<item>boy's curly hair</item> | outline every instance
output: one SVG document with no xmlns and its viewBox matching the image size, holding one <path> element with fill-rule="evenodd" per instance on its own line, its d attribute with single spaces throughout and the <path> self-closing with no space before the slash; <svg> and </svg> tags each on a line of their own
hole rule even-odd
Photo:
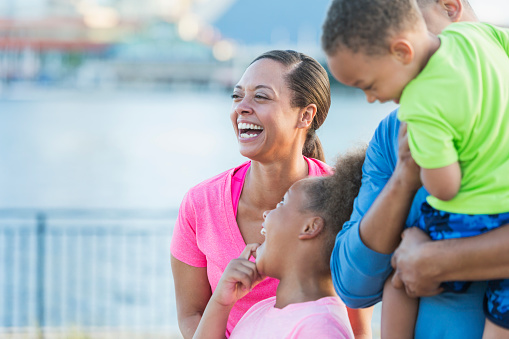
<svg viewBox="0 0 509 339">
<path fill-rule="evenodd" d="M 341 229 L 344 223 L 349 220 L 353 209 L 353 204 L 361 186 L 362 172 L 362 167 L 364 162 L 366 150 L 366 146 L 355 148 L 338 157 L 333 175 L 326 177 L 314 178 L 308 181 L 304 187 L 304 191 L 307 197 L 307 204 L 303 209 L 317 214 L 324 219 L 325 224 L 323 233 L 326 238 L 324 245 L 325 254 L 328 262 L 334 246 L 336 236 Z"/>
<path fill-rule="evenodd" d="M 328 56 L 334 55 L 340 47 L 345 47 L 356 53 L 360 51 L 369 55 L 378 55 L 388 51 L 388 42 L 390 35 L 413 26 L 421 14 L 414 0 L 333 0 L 328 10 L 322 29 L 322 47 Z"/>
</svg>

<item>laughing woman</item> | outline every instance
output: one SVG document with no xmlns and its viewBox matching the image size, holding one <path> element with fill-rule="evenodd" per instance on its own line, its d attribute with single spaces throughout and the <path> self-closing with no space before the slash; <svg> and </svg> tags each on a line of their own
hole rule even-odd
<svg viewBox="0 0 509 339">
<path fill-rule="evenodd" d="M 179 326 L 184 338 L 192 338 L 207 304 L 221 276 L 229 262 L 240 255 L 248 243 L 262 243 L 264 239 L 260 232 L 264 211 L 273 209 L 293 183 L 308 176 L 322 176 L 331 174 L 331 168 L 325 164 L 322 147 L 315 133 L 325 120 L 330 106 L 330 86 L 327 73 L 317 61 L 303 54 L 292 51 L 270 51 L 256 58 L 247 69 L 235 88 L 232 96 L 233 102 L 230 116 L 242 155 L 251 160 L 191 188 L 184 198 L 174 230 L 171 247 L 171 261 L 175 286 Z M 236 303 L 229 316 L 226 332 L 227 338 L 245 312 L 254 304 L 264 299 L 275 296 L 279 280 L 267 278 Z M 350 319 L 355 333 L 362 337 L 370 337 L 370 311 L 349 311 Z"/>
</svg>

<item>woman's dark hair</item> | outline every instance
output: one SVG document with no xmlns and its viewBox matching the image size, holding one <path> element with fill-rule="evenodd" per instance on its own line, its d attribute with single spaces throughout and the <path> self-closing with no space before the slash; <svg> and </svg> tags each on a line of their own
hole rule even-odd
<svg viewBox="0 0 509 339">
<path fill-rule="evenodd" d="M 319 215 L 324 221 L 324 233 L 325 238 L 323 247 L 325 257 L 328 264 L 335 242 L 336 236 L 343 226 L 343 224 L 349 220 L 353 209 L 353 203 L 358 194 L 361 185 L 362 175 L 362 167 L 364 162 L 366 150 L 366 146 L 349 150 L 346 154 L 338 156 L 333 175 L 327 177 L 323 177 L 306 179 L 307 182 L 304 187 L 307 200 L 303 209 Z"/>
<path fill-rule="evenodd" d="M 312 104 L 316 104 L 317 111 L 310 128 L 309 128 L 304 146 L 302 151 L 304 156 L 314 158 L 325 162 L 323 149 L 320 141 L 315 132 L 323 123 L 326 118 L 331 104 L 330 85 L 328 76 L 324 68 L 314 59 L 304 54 L 290 50 L 272 50 L 261 55 L 254 59 L 251 64 L 262 59 L 270 59 L 278 62 L 287 67 L 288 71 L 285 76 L 285 80 L 289 89 L 292 91 L 291 106 L 302 108 Z"/>
</svg>

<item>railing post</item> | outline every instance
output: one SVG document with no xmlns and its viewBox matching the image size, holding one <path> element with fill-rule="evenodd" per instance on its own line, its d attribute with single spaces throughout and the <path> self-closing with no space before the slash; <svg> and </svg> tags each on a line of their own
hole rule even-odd
<svg viewBox="0 0 509 339">
<path fill-rule="evenodd" d="M 45 245 L 46 223 L 46 217 L 44 213 L 41 212 L 37 214 L 36 244 L 36 317 L 38 325 L 40 328 L 40 338 L 44 338 L 45 315 L 44 310 L 45 306 L 44 302 L 45 280 Z"/>
</svg>

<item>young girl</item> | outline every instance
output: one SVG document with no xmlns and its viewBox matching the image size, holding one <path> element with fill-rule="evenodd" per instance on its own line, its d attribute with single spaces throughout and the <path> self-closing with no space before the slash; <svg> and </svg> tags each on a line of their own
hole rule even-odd
<svg viewBox="0 0 509 339">
<path fill-rule="evenodd" d="M 261 226 L 261 232 L 265 237 L 263 244 L 248 244 L 240 257 L 231 261 L 225 270 L 206 308 L 195 334 L 194 338 L 224 338 L 229 313 L 235 303 L 266 277 L 272 277 L 280 280 L 275 297 L 263 300 L 252 306 L 242 318 L 232 332 L 230 338 L 350 338 L 354 338 L 346 307 L 336 295 L 333 287 L 329 265 L 330 257 L 336 235 L 352 212 L 353 202 L 360 188 L 365 149 L 361 149 L 339 158 L 333 176 L 302 179 L 292 185 L 275 209 L 263 213 L 264 222 Z M 256 262 L 248 260 L 252 256 L 256 257 Z"/>
</svg>

